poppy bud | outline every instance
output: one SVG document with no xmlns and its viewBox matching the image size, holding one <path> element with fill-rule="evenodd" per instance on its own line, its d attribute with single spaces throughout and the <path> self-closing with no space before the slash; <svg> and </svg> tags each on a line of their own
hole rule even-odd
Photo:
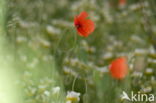
<svg viewBox="0 0 156 103">
<path fill-rule="evenodd" d="M 109 68 L 110 72 L 113 78 L 114 77 L 116 79 L 121 79 L 125 78 L 126 74 L 127 76 L 128 70 L 128 66 L 127 61 L 125 57 L 121 57 L 119 58 L 118 58 L 113 61 L 112 62 Z"/>
</svg>

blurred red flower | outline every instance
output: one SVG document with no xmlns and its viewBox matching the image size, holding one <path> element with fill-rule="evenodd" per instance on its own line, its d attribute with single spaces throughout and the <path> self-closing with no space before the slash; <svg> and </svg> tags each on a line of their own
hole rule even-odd
<svg viewBox="0 0 156 103">
<path fill-rule="evenodd" d="M 112 62 L 109 68 L 110 72 L 113 78 L 114 77 L 116 79 L 121 79 L 125 78 L 126 74 L 127 76 L 128 70 L 128 66 L 127 61 L 125 57 L 121 57 L 119 58 L 118 58 L 113 61 Z"/>
<path fill-rule="evenodd" d="M 91 34 L 94 30 L 95 29 L 94 22 L 88 19 L 86 19 L 88 16 L 89 15 L 85 12 L 81 12 L 79 15 L 74 18 L 74 24 L 76 28 L 79 35 L 82 36 L 86 37 Z"/>
<path fill-rule="evenodd" d="M 126 4 L 126 0 L 119 0 L 119 6 L 125 6 Z"/>
</svg>

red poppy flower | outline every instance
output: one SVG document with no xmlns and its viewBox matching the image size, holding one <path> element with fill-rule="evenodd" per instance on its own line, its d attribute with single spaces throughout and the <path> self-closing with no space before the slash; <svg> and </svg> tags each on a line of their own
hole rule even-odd
<svg viewBox="0 0 156 103">
<path fill-rule="evenodd" d="M 125 57 L 122 57 L 118 58 L 116 60 L 112 61 L 112 62 L 109 68 L 110 72 L 113 78 L 114 77 L 116 79 L 121 79 L 125 78 L 125 77 L 127 74 L 128 70 L 128 66 L 127 61 Z"/>
<path fill-rule="evenodd" d="M 89 15 L 85 12 L 81 12 L 79 15 L 74 18 L 74 24 L 76 28 L 79 35 L 82 36 L 86 37 L 91 34 L 94 30 L 95 29 L 94 22 L 88 19 L 86 19 L 88 16 Z"/>
<path fill-rule="evenodd" d="M 126 4 L 126 0 L 119 0 L 119 6 L 125 6 Z"/>
</svg>

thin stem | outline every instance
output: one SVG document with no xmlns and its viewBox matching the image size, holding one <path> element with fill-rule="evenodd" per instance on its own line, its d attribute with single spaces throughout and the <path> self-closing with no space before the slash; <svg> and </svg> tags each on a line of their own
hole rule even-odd
<svg viewBox="0 0 156 103">
<path fill-rule="evenodd" d="M 86 78 L 85 80 L 85 93 L 89 92 L 88 91 L 88 88 Z"/>
<path fill-rule="evenodd" d="M 72 87 L 72 91 L 74 91 L 75 84 L 76 82 L 77 77 L 76 75 L 73 81 Z"/>
</svg>

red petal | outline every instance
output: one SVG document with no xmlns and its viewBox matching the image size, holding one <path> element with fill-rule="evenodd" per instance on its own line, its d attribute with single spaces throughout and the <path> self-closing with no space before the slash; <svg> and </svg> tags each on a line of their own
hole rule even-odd
<svg viewBox="0 0 156 103">
<path fill-rule="evenodd" d="M 82 11 L 78 17 L 79 20 L 84 19 L 89 15 L 84 11 L 83 13 Z"/>
<path fill-rule="evenodd" d="M 93 32 L 95 28 L 94 23 L 93 21 L 87 19 L 85 18 L 89 15 L 85 12 L 81 12 L 80 15 L 76 16 L 74 19 L 74 25 L 76 26 L 78 33 L 82 36 L 86 37 L 91 33 Z M 80 28 L 79 26 L 80 24 Z"/>
<path fill-rule="evenodd" d="M 82 27 L 78 29 L 79 34 L 86 37 L 94 31 L 95 27 L 93 21 L 89 20 L 85 20 L 81 21 L 81 23 Z"/>
<path fill-rule="evenodd" d="M 89 20 L 85 20 L 83 24 L 83 27 L 85 31 L 89 34 L 93 32 L 95 28 L 94 23 L 93 21 Z"/>
<path fill-rule="evenodd" d="M 86 12 L 81 12 L 79 15 L 74 18 L 74 23 L 75 25 L 84 20 L 88 15 Z"/>
<path fill-rule="evenodd" d="M 82 36 L 87 37 L 88 35 L 88 33 L 83 29 L 85 28 L 78 28 L 77 31 L 78 29 L 78 33 Z"/>
</svg>

